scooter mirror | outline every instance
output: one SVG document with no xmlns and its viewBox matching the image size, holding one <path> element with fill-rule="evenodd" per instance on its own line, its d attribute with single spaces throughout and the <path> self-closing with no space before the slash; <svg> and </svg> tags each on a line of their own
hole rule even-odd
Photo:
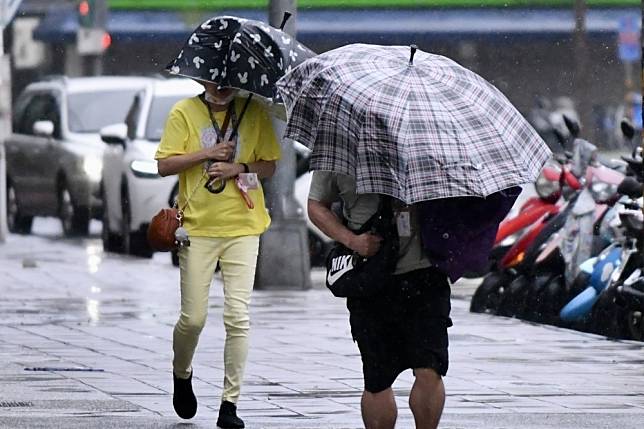
<svg viewBox="0 0 644 429">
<path fill-rule="evenodd" d="M 626 118 L 622 119 L 620 124 L 621 130 L 623 134 L 626 139 L 631 140 L 634 136 L 635 131 L 633 126 L 631 122 Z"/>
<path fill-rule="evenodd" d="M 617 192 L 622 195 L 625 195 L 633 199 L 636 199 L 642 196 L 642 184 L 635 179 L 631 177 L 627 177 L 618 185 Z"/>
<path fill-rule="evenodd" d="M 571 118 L 565 114 L 563 114 L 563 119 L 565 124 L 571 135 L 575 138 L 579 136 L 580 132 L 580 126 L 578 122 L 574 119 Z"/>
</svg>

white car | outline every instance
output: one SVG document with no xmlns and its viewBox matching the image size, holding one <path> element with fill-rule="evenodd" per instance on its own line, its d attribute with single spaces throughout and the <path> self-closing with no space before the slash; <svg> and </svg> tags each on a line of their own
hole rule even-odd
<svg viewBox="0 0 644 429">
<path fill-rule="evenodd" d="M 170 206 L 176 190 L 177 176 L 162 177 L 158 175 L 157 163 L 154 158 L 168 114 L 175 103 L 182 99 L 194 96 L 203 91 L 203 87 L 189 79 L 169 79 L 155 78 L 150 80 L 148 85 L 136 95 L 127 115 L 124 123 L 110 125 L 101 129 L 101 138 L 107 145 L 103 155 L 102 193 L 103 207 L 103 220 L 102 237 L 105 250 L 150 257 L 153 253 L 147 244 L 146 233 L 150 220 L 161 208 Z"/>
<path fill-rule="evenodd" d="M 104 145 L 99 137 L 99 130 L 106 125 L 123 119 L 136 93 L 144 87 L 149 79 L 139 77 L 107 76 L 75 78 L 54 77 L 30 84 L 20 95 L 15 105 L 13 120 L 13 133 L 6 139 L 7 171 L 7 217 L 11 232 L 30 233 L 33 216 L 58 216 L 61 220 L 65 235 L 87 235 L 90 218 L 101 217 L 100 183 Z"/>
</svg>

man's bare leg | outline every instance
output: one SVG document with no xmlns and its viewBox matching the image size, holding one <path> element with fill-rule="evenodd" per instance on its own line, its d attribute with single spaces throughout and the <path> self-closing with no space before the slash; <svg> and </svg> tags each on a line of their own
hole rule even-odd
<svg viewBox="0 0 644 429">
<path fill-rule="evenodd" d="M 432 369 L 424 368 L 420 369 L 415 369 L 415 381 L 410 394 L 409 400 L 409 404 L 415 420 L 416 425 L 416 429 L 437 429 L 441 417 L 445 400 L 445 391 L 443 382 L 441 376 Z"/>
<path fill-rule="evenodd" d="M 361 404 L 362 414 L 363 421 L 366 429 L 393 429 L 397 418 L 397 409 L 392 388 L 389 388 L 385 390 L 377 393 L 363 392 Z"/>
</svg>

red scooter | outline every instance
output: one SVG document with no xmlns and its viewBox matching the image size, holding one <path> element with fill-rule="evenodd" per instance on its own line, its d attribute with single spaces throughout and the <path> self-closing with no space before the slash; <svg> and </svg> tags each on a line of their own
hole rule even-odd
<svg viewBox="0 0 644 429">
<path fill-rule="evenodd" d="M 570 170 L 567 165 L 569 159 L 558 157 L 555 162 L 548 163 L 543 169 L 535 184 L 535 188 L 538 196 L 530 198 L 521 208 L 515 217 L 505 220 L 500 226 L 496 237 L 495 246 L 498 247 L 497 253 L 503 256 L 494 262 L 497 269 L 511 268 L 522 261 L 526 250 L 541 232 L 551 217 L 558 214 L 570 195 L 583 187 L 579 180 Z"/>
</svg>

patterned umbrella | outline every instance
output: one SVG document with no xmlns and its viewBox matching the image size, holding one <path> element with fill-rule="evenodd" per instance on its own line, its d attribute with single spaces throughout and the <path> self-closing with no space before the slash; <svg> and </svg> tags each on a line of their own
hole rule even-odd
<svg viewBox="0 0 644 429">
<path fill-rule="evenodd" d="M 552 154 L 536 132 L 500 91 L 478 75 L 445 57 L 427 53 L 408 47 L 355 44 L 342 47 L 322 54 L 307 61 L 276 83 L 286 105 L 288 120 L 285 136 L 312 148 L 311 169 L 338 172 L 356 177 L 358 193 L 388 194 L 409 204 L 420 201 L 461 196 L 487 196 L 503 189 L 534 181 L 544 163 Z"/>
<path fill-rule="evenodd" d="M 196 80 L 216 83 L 223 87 L 231 87 L 241 89 L 271 99 L 275 98 L 276 94 L 274 83 L 286 73 L 305 60 L 315 55 L 311 50 L 299 43 L 291 36 L 280 30 L 258 21 L 229 16 L 222 16 L 209 19 L 196 28 L 177 57 L 165 68 L 169 73 L 189 77 Z"/>
</svg>

